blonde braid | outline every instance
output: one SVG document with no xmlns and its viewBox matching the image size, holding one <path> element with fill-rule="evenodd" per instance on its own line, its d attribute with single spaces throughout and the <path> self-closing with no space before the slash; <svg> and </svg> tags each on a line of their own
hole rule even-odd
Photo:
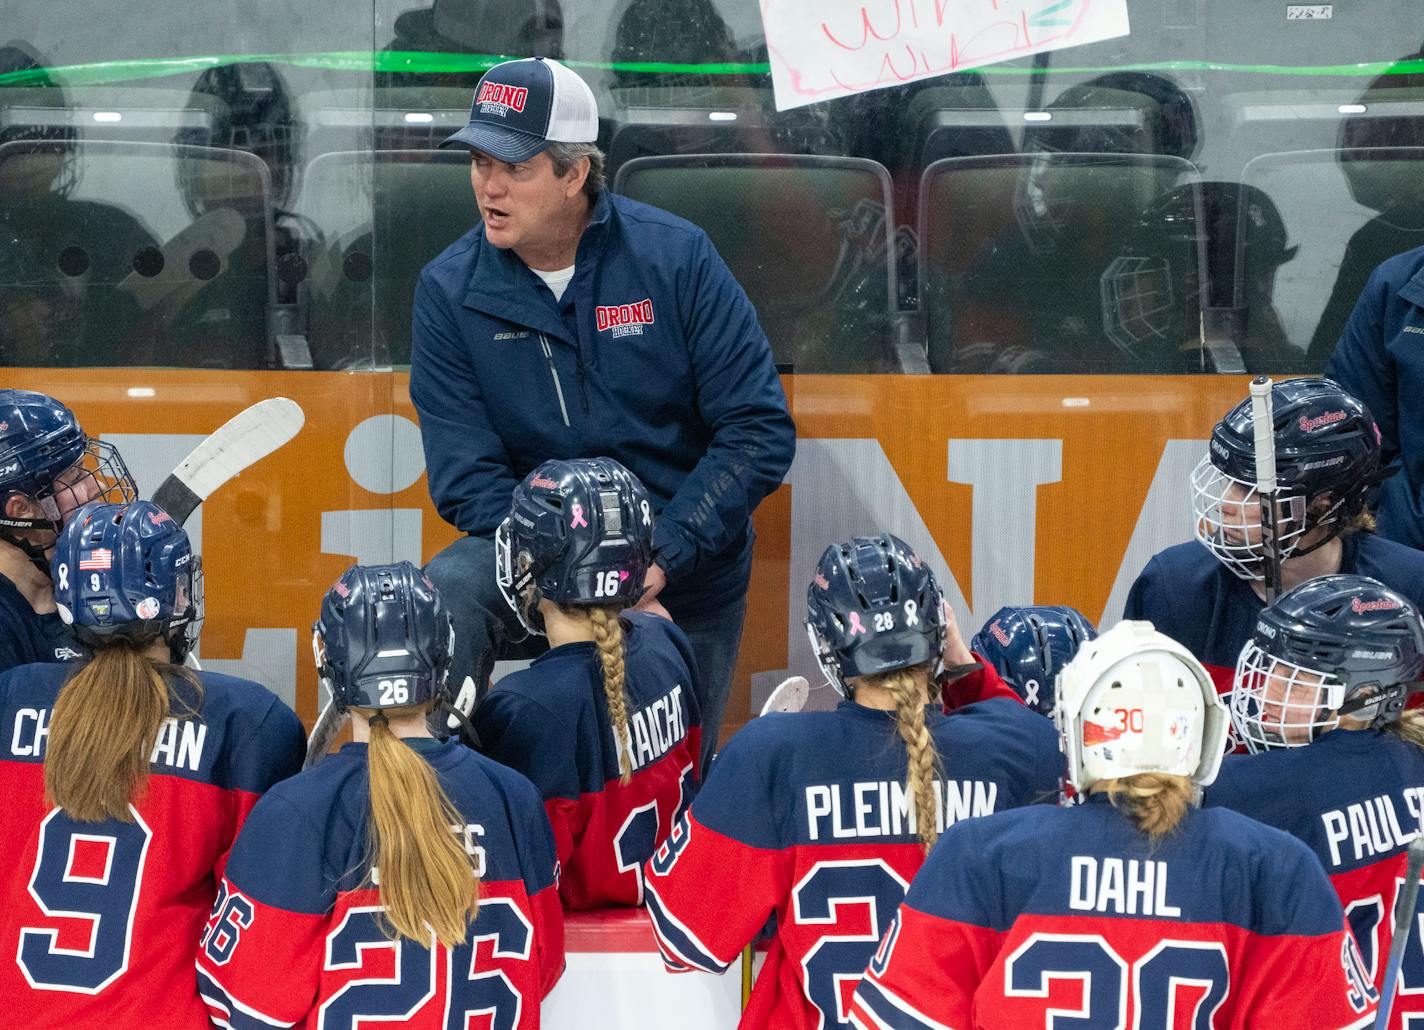
<svg viewBox="0 0 1424 1030">
<path fill-rule="evenodd" d="M 893 696 L 896 706 L 896 725 L 908 751 L 906 789 L 914 796 L 918 834 L 927 852 L 938 839 L 936 781 L 942 777 L 942 759 L 935 747 L 925 717 L 927 677 L 925 667 L 917 666 L 867 678 L 867 683 L 885 689 Z"/>
<path fill-rule="evenodd" d="M 632 781 L 632 742 L 628 722 L 627 699 L 625 690 L 624 633 L 617 610 L 611 606 L 587 608 L 602 669 L 607 708 L 613 728 L 620 771 L 620 782 L 625 785 Z"/>
</svg>

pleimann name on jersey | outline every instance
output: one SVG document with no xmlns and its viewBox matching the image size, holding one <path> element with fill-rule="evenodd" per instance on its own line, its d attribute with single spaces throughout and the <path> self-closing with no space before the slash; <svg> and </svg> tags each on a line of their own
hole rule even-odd
<svg viewBox="0 0 1424 1030">
<path fill-rule="evenodd" d="M 646 298 L 642 300 L 622 305 L 598 305 L 595 310 L 597 331 L 601 333 L 608 330 L 614 338 L 630 335 L 642 335 L 643 327 L 654 324 L 654 312 L 652 299 Z"/>
</svg>

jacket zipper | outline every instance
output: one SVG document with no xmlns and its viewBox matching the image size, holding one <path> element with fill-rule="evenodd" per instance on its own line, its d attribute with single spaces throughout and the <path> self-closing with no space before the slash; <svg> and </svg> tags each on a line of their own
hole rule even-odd
<svg viewBox="0 0 1424 1030">
<path fill-rule="evenodd" d="M 545 334 L 539 332 L 539 340 L 553 380 L 564 425 L 567 427 L 571 426 L 559 375 L 555 366 L 551 349 Z"/>
</svg>

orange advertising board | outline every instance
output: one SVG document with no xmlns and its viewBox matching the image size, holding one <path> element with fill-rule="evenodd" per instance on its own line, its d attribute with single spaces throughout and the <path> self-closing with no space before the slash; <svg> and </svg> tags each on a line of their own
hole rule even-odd
<svg viewBox="0 0 1424 1030">
<path fill-rule="evenodd" d="M 758 544 L 746 627 L 726 731 L 743 723 L 773 684 L 790 670 L 815 677 L 801 625 L 806 580 L 822 547 L 836 538 L 886 529 L 903 536 L 935 566 L 967 636 L 1002 603 L 1067 603 L 1094 619 L 1116 620 L 1126 588 L 1151 553 L 1190 534 L 1187 477 L 1214 422 L 1247 392 L 1244 377 L 923 376 L 787 376 L 784 381 L 798 429 L 798 454 L 786 482 L 756 513 Z M 456 536 L 428 501 L 417 422 L 403 372 L 243 372 L 186 370 L 10 370 L 10 385 L 52 393 L 72 406 L 88 430 L 118 443 L 147 494 L 203 434 L 259 399 L 286 395 L 304 407 L 307 425 L 293 442 L 218 491 L 188 524 L 201 541 L 206 572 L 207 618 L 200 652 L 205 666 L 251 674 L 290 699 L 308 724 L 318 709 L 317 684 L 308 646 L 309 628 L 322 592 L 351 561 L 426 560 Z"/>
</svg>

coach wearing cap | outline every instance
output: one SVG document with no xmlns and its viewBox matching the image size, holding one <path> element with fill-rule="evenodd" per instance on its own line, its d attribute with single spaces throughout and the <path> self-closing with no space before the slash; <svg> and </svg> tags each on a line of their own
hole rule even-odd
<svg viewBox="0 0 1424 1030">
<path fill-rule="evenodd" d="M 750 302 L 702 230 L 666 212 L 607 193 L 594 95 L 580 77 L 553 60 L 537 58 L 500 63 L 478 85 L 468 125 L 444 143 L 470 149 L 472 185 L 482 222 L 434 259 L 421 273 L 414 304 L 411 395 L 420 417 L 432 496 L 441 515 L 467 535 L 436 555 L 428 567 L 457 623 L 452 685 L 485 684 L 496 654 L 518 625 L 495 585 L 493 532 L 509 511 L 512 490 L 527 472 L 550 458 L 610 456 L 640 476 L 656 503 L 655 565 L 648 574 L 643 606 L 661 602 L 686 632 L 698 656 L 704 749 L 714 748 L 740 639 L 752 553 L 751 512 L 782 480 L 794 452 L 794 429 L 767 342 Z"/>
</svg>

